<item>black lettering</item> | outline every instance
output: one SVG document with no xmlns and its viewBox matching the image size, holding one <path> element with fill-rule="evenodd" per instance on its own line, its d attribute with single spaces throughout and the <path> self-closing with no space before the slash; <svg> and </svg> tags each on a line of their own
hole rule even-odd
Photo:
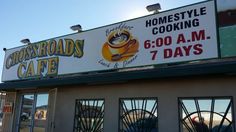
<svg viewBox="0 0 236 132">
<path fill-rule="evenodd" d="M 187 10 L 188 17 L 191 18 L 192 16 L 192 14 L 193 10 L 189 10 L 188 12 Z"/>
<path fill-rule="evenodd" d="M 187 12 L 183 11 L 185 12 L 180 12 L 181 16 L 181 19 L 185 19 L 185 13 Z"/>
<path fill-rule="evenodd" d="M 165 15 L 164 17 L 160 17 L 159 20 L 159 24 L 165 24 L 167 21 L 167 17 Z"/>
<path fill-rule="evenodd" d="M 202 15 L 206 15 L 206 7 L 202 7 L 201 9 L 200 7 L 200 14 Z"/>
<path fill-rule="evenodd" d="M 164 33 L 165 31 L 165 26 L 160 26 L 159 29 L 159 33 Z"/>
<path fill-rule="evenodd" d="M 180 13 L 176 13 L 175 15 L 174 13 L 174 21 L 178 21 L 180 19 L 179 14 Z"/>
<path fill-rule="evenodd" d="M 196 9 L 194 9 L 194 17 L 199 16 L 200 16 L 200 15 Z"/>
<path fill-rule="evenodd" d="M 191 28 L 191 25 L 192 21 L 190 20 L 186 21 L 184 21 L 184 28 Z"/>
<path fill-rule="evenodd" d="M 152 34 L 154 35 L 158 34 L 158 28 L 156 27 L 155 26 L 152 30 Z"/>
<path fill-rule="evenodd" d="M 149 20 L 146 20 L 146 27 L 151 27 L 151 22 L 153 21 Z M 109 31 L 106 31 L 107 36 L 109 33 Z"/>
<path fill-rule="evenodd" d="M 169 15 L 168 18 L 168 22 L 173 22 L 173 15 Z"/>
<path fill-rule="evenodd" d="M 155 17 L 152 21 L 152 25 L 154 26 L 158 24 L 158 21 Z"/>
<path fill-rule="evenodd" d="M 173 31 L 172 30 L 172 25 L 170 24 L 169 23 L 166 27 L 166 31 L 169 32 Z"/>
<path fill-rule="evenodd" d="M 181 23 L 174 23 L 173 25 L 173 29 L 174 31 L 179 30 L 180 30 L 179 25 Z"/>
<path fill-rule="evenodd" d="M 193 27 L 195 27 L 199 26 L 199 19 L 193 19 L 192 23 Z"/>
</svg>

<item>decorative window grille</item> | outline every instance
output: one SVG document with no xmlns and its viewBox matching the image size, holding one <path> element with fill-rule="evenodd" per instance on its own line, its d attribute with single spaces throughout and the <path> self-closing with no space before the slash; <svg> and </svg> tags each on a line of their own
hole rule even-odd
<svg viewBox="0 0 236 132">
<path fill-rule="evenodd" d="M 140 98 L 134 99 L 136 98 L 132 99 L 120 99 L 120 119 L 119 132 L 157 132 L 158 128 L 158 124 L 157 105 L 157 98 Z"/>
<path fill-rule="evenodd" d="M 103 132 L 104 113 L 104 100 L 100 99 L 89 100 L 77 99 L 76 101 L 75 108 L 74 127 L 74 132 Z"/>
<path fill-rule="evenodd" d="M 179 100 L 180 120 L 180 126 L 181 132 L 235 132 L 233 124 L 232 102 L 232 98 L 223 98 L 213 97 L 211 98 L 180 98 Z"/>
</svg>

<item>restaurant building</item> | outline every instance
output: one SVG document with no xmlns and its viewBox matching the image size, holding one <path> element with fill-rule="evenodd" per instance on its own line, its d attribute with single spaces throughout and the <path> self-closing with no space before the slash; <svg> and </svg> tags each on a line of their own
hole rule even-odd
<svg viewBox="0 0 236 132">
<path fill-rule="evenodd" d="M 235 132 L 236 72 L 236 26 L 235 9 L 216 12 L 215 0 L 202 2 L 122 22 L 90 30 L 58 37 L 6 50 L 2 78 L 3 83 L 0 84 L 2 103 L 2 132 L 130 132 L 207 132 Z"/>
</svg>

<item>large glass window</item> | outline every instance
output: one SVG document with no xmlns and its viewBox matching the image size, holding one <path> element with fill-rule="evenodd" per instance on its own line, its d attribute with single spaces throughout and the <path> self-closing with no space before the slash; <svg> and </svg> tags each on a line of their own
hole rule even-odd
<svg viewBox="0 0 236 132">
<path fill-rule="evenodd" d="M 217 98 L 213 97 L 211 98 L 180 98 L 179 100 L 180 120 L 180 126 L 181 132 L 234 132 L 233 122 L 232 107 L 232 98 Z"/>
<path fill-rule="evenodd" d="M 120 122 L 119 129 L 120 127 L 120 132 L 157 132 L 158 128 L 158 124 L 157 106 L 157 98 L 135 98 L 133 99 L 120 99 Z"/>
<path fill-rule="evenodd" d="M 104 100 L 102 99 L 93 99 L 89 100 L 79 99 L 77 100 L 76 101 L 75 108 L 74 127 L 74 132 L 103 132 L 104 111 Z"/>
</svg>

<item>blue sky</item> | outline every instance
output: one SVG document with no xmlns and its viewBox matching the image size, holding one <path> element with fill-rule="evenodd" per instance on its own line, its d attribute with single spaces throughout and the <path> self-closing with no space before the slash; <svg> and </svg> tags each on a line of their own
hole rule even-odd
<svg viewBox="0 0 236 132">
<path fill-rule="evenodd" d="M 56 37 L 68 34 L 73 33 L 69 27 L 76 24 L 81 24 L 84 30 L 92 29 L 98 27 L 122 21 L 146 15 L 151 14 L 146 11 L 145 7 L 151 4 L 160 3 L 162 7 L 162 11 L 201 1 L 203 0 L 180 0 L 176 1 L 170 0 L 119 0 L 115 1 L 111 0 L 71 0 L 67 1 L 49 0 L 39 0 L 35 1 L 31 0 L 27 0 L 19 1 L 20 0 L 10 1 L 4 0 L 0 2 L 0 74 L 1 74 L 3 65 L 4 57 L 4 53 L 3 48 L 7 48 L 7 49 L 19 46 L 21 46 L 20 40 L 25 38 L 29 38 L 32 43 L 47 39 Z"/>
</svg>

